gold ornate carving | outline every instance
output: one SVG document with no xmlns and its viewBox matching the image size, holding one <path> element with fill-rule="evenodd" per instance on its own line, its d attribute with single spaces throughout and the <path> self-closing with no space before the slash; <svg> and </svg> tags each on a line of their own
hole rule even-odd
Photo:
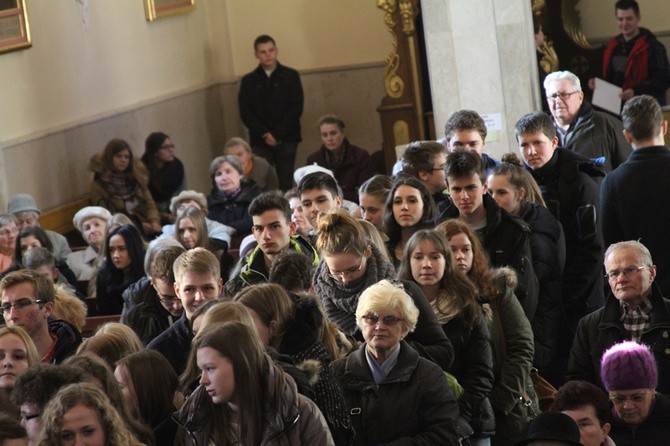
<svg viewBox="0 0 670 446">
<path fill-rule="evenodd" d="M 553 42 L 549 40 L 545 40 L 537 49 L 542 55 L 542 57 L 539 64 L 543 71 L 548 74 L 558 70 L 559 66 L 559 59 L 553 45 Z"/>
<path fill-rule="evenodd" d="M 582 48 L 587 49 L 595 49 L 588 41 L 581 29 L 581 20 L 579 10 L 575 7 L 580 0 L 562 0 L 561 7 L 563 28 L 567 34 L 574 42 L 576 44 Z"/>
<path fill-rule="evenodd" d="M 399 146 L 397 145 L 409 144 L 410 142 L 409 130 L 409 126 L 407 122 L 403 120 L 397 120 L 393 125 L 394 145 Z"/>
<path fill-rule="evenodd" d="M 395 99 L 400 98 L 404 92 L 404 82 L 397 74 L 400 60 L 397 52 L 398 42 L 397 36 L 394 29 L 396 24 L 393 18 L 393 14 L 397 11 L 397 4 L 395 0 L 377 0 L 377 8 L 384 10 L 384 21 L 392 37 L 391 45 L 392 49 L 385 62 L 384 85 L 388 96 Z"/>
<path fill-rule="evenodd" d="M 414 22 L 414 9 L 411 0 L 400 0 L 400 14 L 402 21 L 402 29 L 405 34 L 409 36 L 413 34 L 415 29 Z"/>
</svg>

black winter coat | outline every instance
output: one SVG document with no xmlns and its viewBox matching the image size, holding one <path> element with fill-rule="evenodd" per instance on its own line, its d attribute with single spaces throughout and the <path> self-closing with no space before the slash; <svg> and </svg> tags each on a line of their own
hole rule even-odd
<svg viewBox="0 0 670 446">
<path fill-rule="evenodd" d="M 342 388 L 351 413 L 356 435 L 354 445 L 386 444 L 441 445 L 459 445 L 456 430 L 456 422 L 458 415 L 458 406 L 443 371 L 438 366 L 423 358 L 404 341 L 400 341 L 400 351 L 397 363 L 383 382 L 378 385 L 374 383 L 365 353 L 366 343 L 350 355 L 333 363 L 334 373 Z"/>
<path fill-rule="evenodd" d="M 490 334 L 483 314 L 480 309 L 479 322 L 472 327 L 467 326 L 461 317 L 456 317 L 450 320 L 442 326 L 454 349 L 454 361 L 449 371 L 463 388 L 464 392 L 458 399 L 460 416 L 467 420 L 473 429 L 475 437 L 489 437 L 493 435 L 495 430 L 495 420 L 492 406 L 488 398 L 493 386 L 494 376 Z"/>
<path fill-rule="evenodd" d="M 145 345 L 147 345 L 175 322 L 175 318 L 163 307 L 155 290 L 148 278 L 144 277 L 132 285 L 123 293 L 124 303 L 133 302 L 132 308 L 122 318 L 122 322 L 131 327 L 140 338 Z"/>
<path fill-rule="evenodd" d="M 487 253 L 492 267 L 511 267 L 517 272 L 517 288 L 513 291 L 521 304 L 528 319 L 532 319 L 536 309 L 539 289 L 538 280 L 533 269 L 531 258 L 530 238 L 531 230 L 527 223 L 499 207 L 495 201 L 489 194 L 485 194 L 483 202 L 486 210 L 486 228 L 476 231 Z M 453 203 L 435 220 L 436 225 L 445 220 L 459 217 L 459 211 Z"/>
<path fill-rule="evenodd" d="M 602 166 L 605 172 L 610 172 L 624 162 L 632 152 L 632 148 L 623 135 L 623 128 L 621 120 L 607 113 L 594 110 L 590 103 L 583 101 L 574 122 L 569 126 L 568 131 L 564 134 L 557 128 L 557 134 L 560 146 L 579 154 Z"/>
<path fill-rule="evenodd" d="M 604 172 L 591 161 L 581 155 L 562 148 L 557 148 L 549 161 L 538 170 L 529 170 L 540 187 L 547 207 L 561 224 L 565 235 L 566 253 L 566 262 L 563 280 L 563 296 L 567 314 L 579 317 L 602 306 L 604 300 L 602 263 L 603 245 L 599 214 L 600 208 L 598 178 L 604 176 Z"/>
<path fill-rule="evenodd" d="M 613 295 L 609 295 L 604 307 L 592 313 L 580 320 L 577 332 L 570 355 L 570 359 L 566 376 L 567 380 L 584 380 L 604 388 L 600 375 L 600 363 L 604 352 L 615 344 L 630 339 L 620 319 L 621 311 L 619 302 Z M 658 391 L 665 394 L 670 394 L 670 300 L 663 298 L 658 287 L 654 285 L 649 299 L 652 305 L 651 320 L 650 328 L 642 334 L 641 342 L 649 346 L 656 360 L 658 369 Z"/>
<path fill-rule="evenodd" d="M 303 91 L 298 71 L 278 63 L 269 78 L 260 65 L 253 71 L 242 78 L 238 99 L 239 108 L 242 121 L 249 130 L 251 146 L 266 146 L 262 135 L 269 132 L 279 141 L 301 142 L 301 135 L 300 118 L 302 114 L 304 98 Z"/>
<path fill-rule="evenodd" d="M 533 365 L 543 374 L 552 361 L 558 347 L 559 327 L 563 311 L 562 292 L 562 279 L 566 258 L 565 239 L 561 225 L 547 209 L 539 205 L 525 202 L 521 206 L 519 215 L 531 228 L 530 241 L 533 267 L 539 283 L 539 291 L 537 307 L 535 314 L 531 321 L 534 336 L 535 354 Z"/>
<path fill-rule="evenodd" d="M 237 236 L 243 237 L 251 233 L 252 218 L 248 213 L 248 209 L 252 200 L 262 192 L 253 180 L 243 179 L 241 183 L 241 190 L 239 194 L 232 197 L 223 195 L 215 185 L 207 198 L 207 204 L 209 211 L 208 218 L 223 224 L 234 228 Z"/>
<path fill-rule="evenodd" d="M 156 350 L 164 356 L 172 366 L 177 374 L 180 375 L 184 372 L 190 351 L 191 343 L 193 336 L 189 321 L 185 313 L 176 322 L 147 345 L 148 349 Z"/>
<path fill-rule="evenodd" d="M 64 320 L 49 320 L 48 325 L 49 333 L 57 338 L 56 346 L 49 360 L 50 363 L 59 364 L 69 357 L 75 354 L 77 349 L 82 342 L 82 338 L 80 333 L 75 326 Z"/>
<path fill-rule="evenodd" d="M 648 248 L 658 270 L 656 281 L 665 295 L 670 295 L 670 239 L 666 222 L 670 220 L 670 175 L 670 148 L 663 146 L 651 146 L 636 149 L 625 163 L 605 177 L 601 185 L 602 223 L 605 246 L 621 241 L 638 240 Z"/>
</svg>

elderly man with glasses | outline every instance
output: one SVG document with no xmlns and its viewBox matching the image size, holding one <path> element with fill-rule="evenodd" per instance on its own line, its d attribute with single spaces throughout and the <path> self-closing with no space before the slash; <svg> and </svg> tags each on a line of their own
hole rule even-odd
<svg viewBox="0 0 670 446">
<path fill-rule="evenodd" d="M 656 390 L 663 373 L 657 366 L 655 356 L 647 345 L 628 341 L 615 345 L 604 353 L 601 365 L 601 377 L 611 401 L 613 418 L 610 436 L 617 446 L 647 445 L 645 446 L 667 445 L 670 432 L 670 399 Z"/>
<path fill-rule="evenodd" d="M 570 357 L 567 374 L 569 380 L 585 380 L 606 388 L 607 384 L 601 377 L 602 372 L 600 364 L 604 351 L 612 346 L 625 340 L 631 340 L 652 346 L 659 372 L 658 391 L 666 394 L 670 392 L 670 311 L 670 301 L 662 297 L 660 290 L 654 283 L 657 273 L 657 269 L 647 248 L 638 241 L 627 241 L 612 244 L 605 253 L 605 276 L 612 291 L 607 297 L 604 307 L 586 316 L 580 320 Z M 617 372 L 624 375 L 630 372 L 625 368 Z"/>
<path fill-rule="evenodd" d="M 590 103 L 584 100 L 584 95 L 579 78 L 570 71 L 558 71 L 550 74 L 546 77 L 543 83 L 549 108 L 559 141 L 559 146 L 580 154 L 601 165 L 606 172 L 611 171 L 628 158 L 632 150 L 630 145 L 623 136 L 623 129 L 621 121 L 613 116 L 606 113 L 594 110 Z"/>
</svg>

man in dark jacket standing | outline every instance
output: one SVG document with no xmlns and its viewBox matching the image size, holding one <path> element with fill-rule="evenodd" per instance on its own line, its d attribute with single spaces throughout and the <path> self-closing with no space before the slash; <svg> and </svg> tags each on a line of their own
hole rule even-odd
<svg viewBox="0 0 670 446">
<path fill-rule="evenodd" d="M 670 198 L 670 149 L 664 145 L 664 136 L 667 126 L 659 104 L 652 96 L 642 95 L 629 100 L 624 107 L 622 114 L 625 137 L 630 141 L 634 149 L 628 161 L 612 172 L 606 177 L 601 186 L 602 219 L 604 242 L 609 244 L 625 240 L 639 240 L 647 246 L 657 263 L 659 272 L 658 284 L 663 293 L 670 293 L 670 238 L 663 222 L 670 220 L 670 209 L 668 205 Z"/>
<path fill-rule="evenodd" d="M 630 145 L 623 136 L 623 128 L 620 120 L 609 114 L 594 110 L 590 103 L 584 100 L 584 96 L 579 78 L 570 71 L 558 71 L 550 74 L 544 79 L 544 87 L 549 108 L 559 141 L 559 146 L 584 156 L 602 166 L 607 173 L 625 161 L 633 150 Z"/>
<path fill-rule="evenodd" d="M 584 380 L 605 388 L 606 384 L 601 379 L 600 362 L 605 350 L 618 343 L 628 339 L 651 346 L 658 368 L 659 376 L 658 391 L 665 394 L 670 393 L 670 311 L 670 300 L 663 298 L 658 287 L 653 285 L 658 273 L 648 249 L 638 241 L 627 241 L 613 244 L 607 250 L 605 257 L 605 269 L 611 292 L 608 296 L 604 307 L 580 320 L 570 357 L 567 374 L 567 380 Z M 623 376 L 631 371 L 627 369 L 616 372 Z"/>
<path fill-rule="evenodd" d="M 254 40 L 255 56 L 260 62 L 257 68 L 242 78 L 238 99 L 241 118 L 250 133 L 250 140 L 254 153 L 268 160 L 276 169 L 280 184 L 280 189 L 287 190 L 291 188 L 291 181 L 298 144 L 301 140 L 300 118 L 303 111 L 303 91 L 298 72 L 291 68 L 281 65 L 277 60 L 278 49 L 273 38 L 267 35 L 261 35 Z"/>
<path fill-rule="evenodd" d="M 558 140 L 555 129 L 548 115 L 541 112 L 533 112 L 521 117 L 515 125 L 515 133 L 524 162 L 539 186 L 548 208 L 562 225 L 565 233 L 566 261 L 563 283 L 563 297 L 570 336 L 574 335 L 577 322 L 581 317 L 602 306 L 603 301 L 602 262 L 602 237 L 598 215 L 599 209 L 599 186 L 595 179 L 605 174 L 594 163 L 578 154 L 562 148 L 557 148 Z M 570 341 L 567 342 L 565 351 L 569 350 Z"/>
</svg>

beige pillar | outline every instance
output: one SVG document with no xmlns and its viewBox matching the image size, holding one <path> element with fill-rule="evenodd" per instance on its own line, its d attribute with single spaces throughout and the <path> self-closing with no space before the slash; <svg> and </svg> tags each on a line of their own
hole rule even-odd
<svg viewBox="0 0 670 446">
<path fill-rule="evenodd" d="M 539 91 L 530 0 L 430 0 L 421 2 L 437 137 L 442 137 L 445 122 L 453 112 L 460 109 L 472 109 L 500 124 L 501 131 L 489 131 L 486 151 L 498 159 L 503 153 L 517 150 L 513 127 L 517 119 L 524 114 L 539 108 Z"/>
</svg>

